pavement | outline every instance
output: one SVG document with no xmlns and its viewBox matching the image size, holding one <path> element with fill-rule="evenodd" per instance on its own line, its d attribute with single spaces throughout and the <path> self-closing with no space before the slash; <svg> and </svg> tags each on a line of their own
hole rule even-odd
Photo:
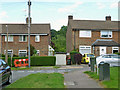
<svg viewBox="0 0 120 90">
<path fill-rule="evenodd" d="M 75 70 L 68 73 L 65 73 L 64 76 L 64 84 L 66 87 L 67 88 L 102 88 L 102 86 L 100 86 L 98 82 L 95 80 L 94 80 L 87 75 L 83 73 L 85 72 L 83 71 L 90 71 L 90 68 L 87 66 L 81 66 L 81 70 Z"/>
<path fill-rule="evenodd" d="M 14 71 L 16 70 L 12 71 L 13 76 L 12 74 L 12 82 L 15 82 L 17 80 L 30 74 L 39 73 L 60 73 L 64 74 L 64 84 L 66 87 L 67 88 L 101 88 L 101 87 L 98 83 L 98 82 L 92 79 L 87 75 L 82 72 L 87 71 L 88 71 L 91 69 L 87 66 L 89 65 L 81 64 L 83 65 L 74 65 L 60 66 L 61 67 L 57 69 L 49 67 L 44 67 L 45 69 L 38 68 L 34 68 L 34 70 L 20 70 Z M 6 84 L 4 87 L 3 85 L 3 88 L 7 86 Z"/>
</svg>

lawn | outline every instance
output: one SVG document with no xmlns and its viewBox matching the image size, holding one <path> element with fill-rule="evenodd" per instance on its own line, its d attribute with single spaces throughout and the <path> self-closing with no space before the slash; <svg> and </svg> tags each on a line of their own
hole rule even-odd
<svg viewBox="0 0 120 90">
<path fill-rule="evenodd" d="M 119 68 L 117 67 L 111 67 L 110 70 L 110 80 L 108 81 L 100 81 L 101 84 L 106 88 L 118 88 L 118 78 L 119 80 L 118 75 L 119 75 L 118 72 L 120 70 L 120 66 Z M 87 72 L 83 72 L 87 74 L 92 78 L 99 80 L 99 76 L 95 73 L 94 72 L 86 71 Z"/>
<path fill-rule="evenodd" d="M 49 74 L 43 73 L 38 73 L 36 74 L 31 74 L 27 76 L 20 79 L 6 87 L 7 88 L 64 88 L 65 87 L 64 84 L 64 78 L 62 74 L 58 73 L 53 73 Z"/>
</svg>

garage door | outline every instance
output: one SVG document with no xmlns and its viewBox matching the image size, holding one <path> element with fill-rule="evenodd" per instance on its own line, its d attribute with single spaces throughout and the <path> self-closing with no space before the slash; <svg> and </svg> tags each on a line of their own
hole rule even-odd
<svg viewBox="0 0 120 90">
<path fill-rule="evenodd" d="M 81 54 L 90 53 L 91 53 L 91 46 L 81 46 L 79 47 L 79 51 Z"/>
</svg>

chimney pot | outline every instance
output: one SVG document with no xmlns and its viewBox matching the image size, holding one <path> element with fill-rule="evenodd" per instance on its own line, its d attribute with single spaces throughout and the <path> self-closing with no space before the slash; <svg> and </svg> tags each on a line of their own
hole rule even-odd
<svg viewBox="0 0 120 90">
<path fill-rule="evenodd" d="M 28 16 L 26 19 L 26 24 L 28 24 Z M 30 16 L 30 24 L 32 22 L 32 18 Z"/>
<path fill-rule="evenodd" d="M 111 16 L 106 16 L 106 21 L 111 21 Z"/>
<path fill-rule="evenodd" d="M 73 17 L 74 16 L 70 15 L 68 16 L 68 20 L 72 19 L 73 21 Z"/>
</svg>

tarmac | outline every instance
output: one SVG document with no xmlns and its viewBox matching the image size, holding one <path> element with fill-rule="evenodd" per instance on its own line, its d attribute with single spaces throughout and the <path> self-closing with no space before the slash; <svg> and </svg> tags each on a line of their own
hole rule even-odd
<svg viewBox="0 0 120 90">
<path fill-rule="evenodd" d="M 88 75 L 84 74 L 84 71 L 89 71 L 90 69 L 87 65 L 87 67 L 83 65 L 82 66 L 80 65 L 75 67 L 74 65 L 73 68 L 79 68 L 77 67 L 82 68 L 80 70 L 76 70 L 66 73 L 64 73 L 64 84 L 66 87 L 67 88 L 97 88 L 95 89 L 100 88 L 104 88 L 98 83 L 99 82 L 89 77 Z"/>
</svg>

